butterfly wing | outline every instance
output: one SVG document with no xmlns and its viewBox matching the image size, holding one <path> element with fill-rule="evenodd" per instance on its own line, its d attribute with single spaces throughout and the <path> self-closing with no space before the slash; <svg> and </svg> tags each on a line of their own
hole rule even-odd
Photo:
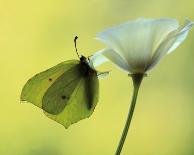
<svg viewBox="0 0 194 155">
<path fill-rule="evenodd" d="M 29 102 L 41 108 L 42 108 L 42 100 L 44 95 L 49 87 L 63 74 L 69 70 L 73 67 L 77 66 L 80 62 L 76 60 L 69 60 L 71 61 L 66 61 L 59 64 L 51 68 L 36 75 L 27 81 L 27 82 L 23 88 L 22 91 L 20 98 L 21 101 L 24 101 Z"/>
<path fill-rule="evenodd" d="M 63 111 L 64 107 L 68 105 L 71 98 L 72 98 L 72 94 L 75 90 L 83 76 L 82 65 L 80 64 L 74 66 L 64 73 L 48 88 L 43 97 L 42 102 L 42 108 L 47 112 L 55 115 Z"/>
<path fill-rule="evenodd" d="M 21 101 L 25 101 L 30 102 L 39 107 L 43 109 L 46 115 L 50 118 L 61 124 L 67 128 L 70 125 L 82 119 L 89 117 L 93 112 L 96 105 L 98 101 L 99 91 L 99 82 L 97 77 L 97 73 L 93 70 L 90 74 L 86 75 L 87 69 L 81 65 L 79 61 L 73 60 L 71 61 L 67 61 L 47 70 L 36 75 L 29 80 L 25 85 L 22 91 L 21 96 Z"/>
<path fill-rule="evenodd" d="M 70 98 L 68 103 L 63 110 L 63 111 L 56 115 L 55 115 L 45 112 L 46 116 L 55 121 L 61 124 L 66 128 L 67 128 L 72 124 L 78 122 L 78 121 L 88 117 L 92 114 L 95 108 L 98 101 L 99 95 L 99 81 L 95 72 L 94 72 L 87 76 L 83 76 L 79 82 L 78 81 L 77 86 L 73 93 L 72 92 L 71 98 Z"/>
</svg>

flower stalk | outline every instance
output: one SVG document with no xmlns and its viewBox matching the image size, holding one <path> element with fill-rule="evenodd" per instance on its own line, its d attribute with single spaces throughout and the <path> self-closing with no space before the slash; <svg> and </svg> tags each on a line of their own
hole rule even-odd
<svg viewBox="0 0 194 155">
<path fill-rule="evenodd" d="M 138 94 L 139 88 L 141 84 L 142 80 L 144 76 L 144 74 L 134 74 L 132 75 L 131 75 L 133 83 L 133 94 L 131 104 L 129 109 L 128 116 L 126 121 L 125 126 L 123 130 L 123 131 L 119 144 L 116 151 L 115 155 L 120 155 L 121 152 L 126 138 L 127 136 L 128 131 L 132 120 L 132 118 L 134 111 L 135 107 Z"/>
</svg>

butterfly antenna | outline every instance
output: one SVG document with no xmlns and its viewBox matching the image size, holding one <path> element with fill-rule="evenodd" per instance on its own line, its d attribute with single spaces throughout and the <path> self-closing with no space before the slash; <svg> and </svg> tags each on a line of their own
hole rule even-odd
<svg viewBox="0 0 194 155">
<path fill-rule="evenodd" d="M 78 36 L 75 36 L 74 41 L 76 53 L 79 59 L 80 59 L 80 58 L 77 48 L 77 42 Z"/>
</svg>

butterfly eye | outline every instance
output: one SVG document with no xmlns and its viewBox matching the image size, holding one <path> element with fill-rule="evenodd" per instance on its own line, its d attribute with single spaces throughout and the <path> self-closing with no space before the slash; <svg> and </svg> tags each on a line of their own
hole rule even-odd
<svg viewBox="0 0 194 155">
<path fill-rule="evenodd" d="M 52 80 L 52 78 L 49 78 L 50 83 Z"/>
</svg>

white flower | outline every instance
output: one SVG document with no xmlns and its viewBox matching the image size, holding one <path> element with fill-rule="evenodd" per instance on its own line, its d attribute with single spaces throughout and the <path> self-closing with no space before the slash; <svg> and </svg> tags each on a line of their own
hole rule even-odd
<svg viewBox="0 0 194 155">
<path fill-rule="evenodd" d="M 141 19 L 143 18 L 125 23 L 108 29 L 102 32 L 97 35 L 97 39 L 98 39 L 105 43 L 108 47 L 96 53 L 95 55 L 100 55 L 104 56 L 121 68 L 131 74 L 140 73 L 145 73 L 151 69 L 166 55 L 170 53 L 180 45 L 185 39 L 190 29 L 194 23 L 190 21 L 186 20 L 184 26 L 180 27 L 178 22 L 174 19 L 163 18 L 161 19 Z"/>
</svg>

